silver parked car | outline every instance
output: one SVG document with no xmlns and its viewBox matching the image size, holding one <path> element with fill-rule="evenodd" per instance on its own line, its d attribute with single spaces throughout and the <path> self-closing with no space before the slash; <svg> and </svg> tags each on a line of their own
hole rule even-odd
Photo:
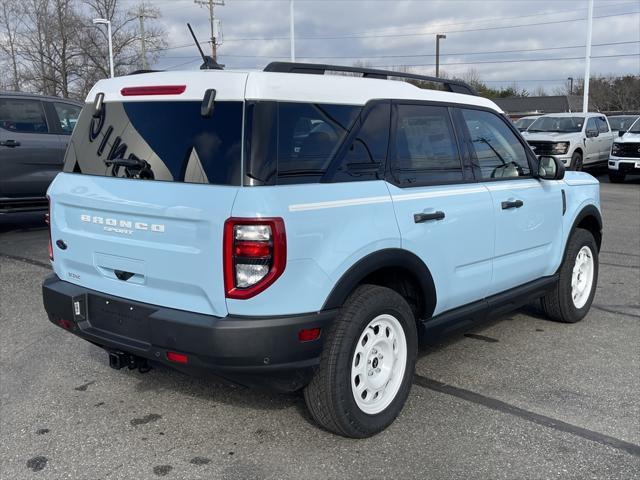
<svg viewBox="0 0 640 480">
<path fill-rule="evenodd" d="M 15 92 L 0 92 L 0 214 L 42 210 L 47 208 L 46 190 L 53 179 L 62 168 L 65 150 L 81 109 L 81 104 L 72 100 Z"/>
</svg>

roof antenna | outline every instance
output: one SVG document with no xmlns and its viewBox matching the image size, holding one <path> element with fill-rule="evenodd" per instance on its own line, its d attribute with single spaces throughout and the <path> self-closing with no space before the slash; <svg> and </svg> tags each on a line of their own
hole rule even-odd
<svg viewBox="0 0 640 480">
<path fill-rule="evenodd" d="M 192 28 L 188 22 L 187 24 L 188 28 L 191 34 L 198 49 L 203 60 L 203 64 L 200 67 L 201 70 L 212 69 L 222 70 L 223 66 L 219 64 L 210 56 L 205 55 L 194 33 Z"/>
</svg>

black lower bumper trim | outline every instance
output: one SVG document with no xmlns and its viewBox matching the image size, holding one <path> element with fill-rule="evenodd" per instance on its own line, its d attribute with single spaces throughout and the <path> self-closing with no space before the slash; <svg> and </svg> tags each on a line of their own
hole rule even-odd
<svg viewBox="0 0 640 480">
<path fill-rule="evenodd" d="M 235 382 L 253 386 L 264 386 L 283 391 L 297 390 L 308 382 L 319 360 L 323 338 L 308 342 L 300 342 L 298 336 L 300 330 L 315 328 L 325 329 L 333 319 L 335 310 L 291 316 L 265 317 L 218 317 L 162 307 L 111 296 L 60 280 L 56 275 L 51 275 L 43 282 L 43 302 L 50 321 L 93 343 L 113 352 L 123 352 L 189 372 L 210 372 Z M 172 363 L 167 357 L 167 352 L 177 352 L 188 356 L 187 363 Z"/>
</svg>

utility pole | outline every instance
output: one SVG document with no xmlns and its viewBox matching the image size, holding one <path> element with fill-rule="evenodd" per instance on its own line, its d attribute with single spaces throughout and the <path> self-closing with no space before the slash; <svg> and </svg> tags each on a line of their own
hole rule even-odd
<svg viewBox="0 0 640 480">
<path fill-rule="evenodd" d="M 290 0 L 290 58 L 291 62 L 295 62 L 295 42 L 294 19 L 294 0 Z"/>
<path fill-rule="evenodd" d="M 209 10 L 209 14 L 211 37 L 212 57 L 215 62 L 217 62 L 217 43 L 215 29 L 216 31 L 215 22 L 214 9 L 214 5 L 222 6 L 225 4 L 224 0 L 194 0 L 195 3 L 201 6 L 208 6 Z"/>
<path fill-rule="evenodd" d="M 138 15 L 140 26 L 141 53 L 142 61 L 142 70 L 148 70 L 147 54 L 146 47 L 146 36 L 144 24 L 144 18 L 155 18 L 157 16 L 146 13 L 143 5 L 141 5 L 138 11 Z"/>
<path fill-rule="evenodd" d="M 569 85 L 569 95 L 572 95 L 573 93 L 573 85 L 574 79 L 573 77 L 569 77 L 566 79 L 570 82 Z"/>
<path fill-rule="evenodd" d="M 583 98 L 583 113 L 587 114 L 589 107 L 589 89 L 590 73 L 591 51 L 593 16 L 593 0 L 588 0 L 588 8 L 587 31 L 585 63 L 584 87 Z"/>
<path fill-rule="evenodd" d="M 441 39 L 446 39 L 446 35 L 444 34 L 437 34 L 436 37 L 436 65 L 435 76 L 439 78 L 440 49 L 439 45 Z"/>
</svg>

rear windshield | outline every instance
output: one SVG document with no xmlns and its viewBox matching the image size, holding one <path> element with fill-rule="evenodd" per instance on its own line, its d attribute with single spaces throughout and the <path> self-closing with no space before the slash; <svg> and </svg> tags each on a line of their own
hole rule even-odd
<svg viewBox="0 0 640 480">
<path fill-rule="evenodd" d="M 213 113 L 209 118 L 201 116 L 201 101 L 155 101 L 151 102 L 109 102 L 104 104 L 100 116 L 93 117 L 94 107 L 89 105 L 83 109 L 76 126 L 66 155 L 64 171 L 94 175 L 222 185 L 240 185 L 243 102 L 216 101 Z"/>
</svg>

